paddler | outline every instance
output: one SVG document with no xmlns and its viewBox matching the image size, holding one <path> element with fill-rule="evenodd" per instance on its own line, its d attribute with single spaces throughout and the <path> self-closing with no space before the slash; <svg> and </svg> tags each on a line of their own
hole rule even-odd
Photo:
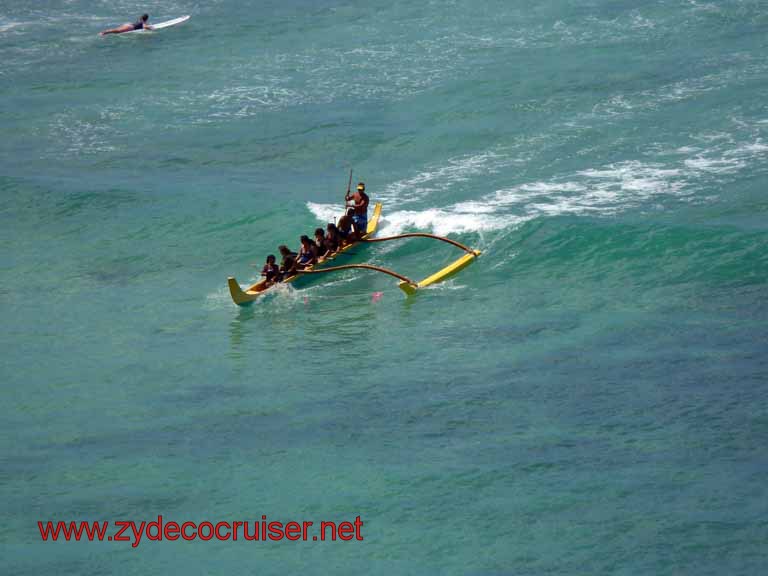
<svg viewBox="0 0 768 576">
<path fill-rule="evenodd" d="M 347 203 L 347 207 L 353 209 L 352 221 L 357 238 L 360 238 L 367 233 L 367 211 L 369 203 L 369 198 L 365 192 L 365 183 L 359 182 L 355 192 L 351 194 L 348 193 L 345 197 Z"/>
<path fill-rule="evenodd" d="M 277 265 L 275 256 L 271 254 L 267 256 L 266 261 L 261 273 L 261 276 L 265 277 L 267 285 L 272 284 L 279 280 L 280 274 L 279 269 Z"/>
<path fill-rule="evenodd" d="M 345 215 L 340 218 L 337 227 L 337 231 L 340 241 L 340 245 L 345 245 L 351 243 L 353 239 L 352 236 L 352 217 L 354 214 L 354 209 L 350 208 Z"/>
<path fill-rule="evenodd" d="M 302 269 L 306 268 L 317 262 L 317 246 L 314 241 L 310 239 L 307 235 L 302 235 L 300 238 L 301 245 L 296 262 L 297 268 Z"/>
<path fill-rule="evenodd" d="M 137 21 L 132 24 L 128 23 L 122 25 L 118 27 L 100 32 L 100 35 L 117 34 L 141 29 L 152 30 L 153 28 L 147 23 L 149 16 L 145 12 Z"/>
<path fill-rule="evenodd" d="M 295 274 L 296 266 L 296 258 L 297 254 L 293 252 L 285 245 L 280 245 L 278 249 L 281 255 L 282 259 L 279 270 L 280 276 L 280 282 L 286 278 Z"/>
<path fill-rule="evenodd" d="M 326 241 L 326 246 L 328 247 L 329 253 L 334 253 L 338 251 L 340 247 L 340 237 L 336 225 L 332 223 L 328 223 L 327 225 L 325 237 Z"/>
<path fill-rule="evenodd" d="M 324 259 L 329 256 L 331 252 L 328 246 L 327 240 L 325 234 L 325 230 L 319 226 L 315 231 L 314 235 L 315 237 L 315 242 L 317 246 L 317 253 L 318 259 Z"/>
</svg>

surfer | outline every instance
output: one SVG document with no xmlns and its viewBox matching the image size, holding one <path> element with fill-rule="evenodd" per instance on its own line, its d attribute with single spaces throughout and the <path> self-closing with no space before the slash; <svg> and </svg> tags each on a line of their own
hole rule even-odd
<svg viewBox="0 0 768 576">
<path fill-rule="evenodd" d="M 369 203 L 369 198 L 365 192 L 365 184 L 360 181 L 354 194 L 346 194 L 345 199 L 348 207 L 353 209 L 352 221 L 356 237 L 361 238 L 367 231 L 367 211 Z"/>
<path fill-rule="evenodd" d="M 149 17 L 148 14 L 143 14 L 137 21 L 132 24 L 128 23 L 122 25 L 118 27 L 100 32 L 100 35 L 117 34 L 141 29 L 152 30 L 153 28 L 147 22 Z"/>
</svg>

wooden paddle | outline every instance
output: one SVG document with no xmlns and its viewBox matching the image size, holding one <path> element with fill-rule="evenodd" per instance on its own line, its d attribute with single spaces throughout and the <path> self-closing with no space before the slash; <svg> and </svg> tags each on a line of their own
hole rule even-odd
<svg viewBox="0 0 768 576">
<path fill-rule="evenodd" d="M 345 196 L 344 209 L 344 213 L 346 214 L 349 198 L 351 191 L 351 186 L 353 170 L 350 167 L 350 172 L 348 182 L 348 186 L 347 191 Z"/>
</svg>

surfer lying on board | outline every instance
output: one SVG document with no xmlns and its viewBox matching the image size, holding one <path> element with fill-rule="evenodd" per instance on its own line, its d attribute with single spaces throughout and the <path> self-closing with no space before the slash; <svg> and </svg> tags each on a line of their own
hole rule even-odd
<svg viewBox="0 0 768 576">
<path fill-rule="evenodd" d="M 267 258 L 264 266 L 261 273 L 261 276 L 264 276 L 267 284 L 272 284 L 276 282 L 280 279 L 280 273 L 279 269 L 277 265 L 275 256 L 270 254 Z"/>
<path fill-rule="evenodd" d="M 148 25 L 147 22 L 149 17 L 148 14 L 143 14 L 135 23 L 131 24 L 127 23 L 115 28 L 100 32 L 100 35 L 117 34 L 141 29 L 152 30 L 152 26 Z"/>
<path fill-rule="evenodd" d="M 367 211 L 369 203 L 369 198 L 365 192 L 365 184 L 359 181 L 355 193 L 346 195 L 345 198 L 348 207 L 352 208 L 354 212 L 352 217 L 352 221 L 357 238 L 361 238 L 367 231 Z"/>
</svg>

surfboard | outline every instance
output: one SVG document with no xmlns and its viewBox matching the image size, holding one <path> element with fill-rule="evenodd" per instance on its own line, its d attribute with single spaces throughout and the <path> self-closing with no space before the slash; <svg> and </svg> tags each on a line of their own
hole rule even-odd
<svg viewBox="0 0 768 576">
<path fill-rule="evenodd" d="M 154 24 L 150 23 L 152 30 L 148 30 L 142 29 L 125 32 L 125 34 L 134 33 L 139 33 L 150 32 L 183 23 L 190 19 L 190 15 L 187 15 L 170 20 Z"/>
</svg>

